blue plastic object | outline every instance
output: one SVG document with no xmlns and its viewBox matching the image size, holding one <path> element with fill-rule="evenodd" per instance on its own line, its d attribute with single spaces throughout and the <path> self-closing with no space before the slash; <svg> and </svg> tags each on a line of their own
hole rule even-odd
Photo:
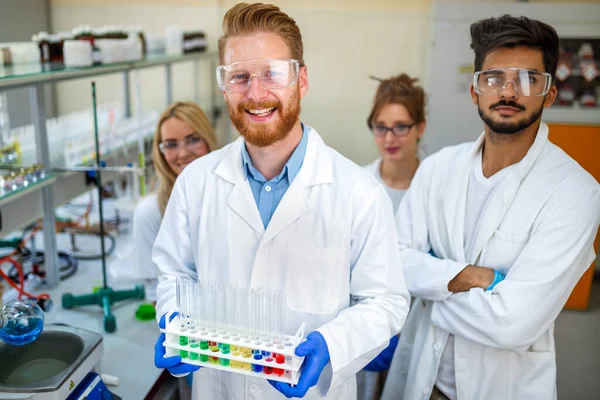
<svg viewBox="0 0 600 400">
<path fill-rule="evenodd" d="M 398 336 L 393 336 L 390 340 L 388 347 L 380 352 L 378 356 L 369 363 L 364 369 L 368 371 L 378 372 L 388 370 L 392 361 L 393 356 L 399 340 Z"/>
<path fill-rule="evenodd" d="M 182 360 L 180 356 L 165 357 L 166 355 L 166 350 L 163 344 L 165 340 L 165 334 L 161 333 L 155 345 L 155 353 L 154 362 L 156 367 L 162 369 L 167 369 L 172 375 L 179 376 L 186 375 L 197 370 L 201 368 L 195 365 L 187 364 L 181 362 Z M 160 329 L 165 329 L 166 325 L 165 319 L 166 315 L 163 315 L 159 323 Z M 171 320 L 178 314 L 174 312 L 171 316 Z"/>
<path fill-rule="evenodd" d="M 491 290 L 499 283 L 503 280 L 505 279 L 505 275 L 495 270 L 494 271 L 494 278 L 492 283 L 488 286 L 486 290 Z"/>
<path fill-rule="evenodd" d="M 301 375 L 297 385 L 293 387 L 289 384 L 281 382 L 272 381 L 268 381 L 274 388 L 289 398 L 294 397 L 303 398 L 309 389 L 317 384 L 322 371 L 329 361 L 330 357 L 326 341 L 320 332 L 314 331 L 307 336 L 307 340 L 298 345 L 295 352 L 297 356 L 305 357 L 301 371 Z"/>
<path fill-rule="evenodd" d="M 108 389 L 97 373 L 90 372 L 81 382 L 73 392 L 68 396 L 66 400 L 117 400 L 121 398 L 112 394 Z"/>
</svg>

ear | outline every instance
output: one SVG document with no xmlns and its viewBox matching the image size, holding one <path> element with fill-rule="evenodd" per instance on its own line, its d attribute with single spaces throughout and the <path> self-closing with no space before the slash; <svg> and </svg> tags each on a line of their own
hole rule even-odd
<svg viewBox="0 0 600 400">
<path fill-rule="evenodd" d="M 544 100 L 544 108 L 547 108 L 551 106 L 554 102 L 557 96 L 557 89 L 556 85 L 552 85 Z"/>
<path fill-rule="evenodd" d="M 474 105 L 478 105 L 478 100 L 479 100 L 478 96 L 480 96 L 475 92 L 473 84 L 471 84 L 470 87 L 470 93 L 472 98 L 472 102 Z"/>
<path fill-rule="evenodd" d="M 425 120 L 417 125 L 417 137 L 419 140 L 422 139 L 423 136 L 426 128 L 427 123 Z"/>
<path fill-rule="evenodd" d="M 300 97 L 304 98 L 308 90 L 308 77 L 307 66 L 305 65 L 300 68 L 299 76 L 298 81 L 299 81 L 299 85 Z"/>
</svg>

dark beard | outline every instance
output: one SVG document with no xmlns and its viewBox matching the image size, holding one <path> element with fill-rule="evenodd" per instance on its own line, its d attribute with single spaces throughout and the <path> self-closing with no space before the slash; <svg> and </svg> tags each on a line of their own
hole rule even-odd
<svg viewBox="0 0 600 400">
<path fill-rule="evenodd" d="M 543 110 L 543 105 L 529 117 L 515 122 L 499 122 L 495 121 L 490 117 L 484 114 L 480 106 L 478 104 L 478 111 L 481 118 L 491 131 L 498 134 L 504 134 L 509 135 L 518 133 L 523 131 L 532 125 L 541 117 Z M 510 106 L 524 111 L 525 107 L 514 102 L 503 100 L 489 107 L 492 109 L 499 106 Z"/>
<path fill-rule="evenodd" d="M 298 120 L 301 110 L 299 89 L 298 87 L 294 94 L 290 99 L 287 110 L 283 108 L 281 102 L 275 101 L 260 103 L 250 102 L 240 103 L 236 110 L 229 109 L 230 118 L 235 126 L 246 141 L 248 143 L 257 147 L 266 147 L 271 145 L 286 138 Z M 275 107 L 280 114 L 280 118 L 272 129 L 268 129 L 259 123 L 251 124 L 247 124 L 244 120 L 245 109 L 267 109 Z"/>
</svg>

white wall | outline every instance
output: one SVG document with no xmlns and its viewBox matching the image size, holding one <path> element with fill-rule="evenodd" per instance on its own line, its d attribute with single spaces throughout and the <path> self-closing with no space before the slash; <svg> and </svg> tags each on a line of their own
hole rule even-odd
<svg viewBox="0 0 600 400">
<path fill-rule="evenodd" d="M 302 2 L 303 8 L 290 7 L 294 2 L 279 2 L 282 8 L 296 20 L 302 31 L 309 74 L 309 93 L 302 103 L 302 120 L 317 129 L 328 143 L 356 162 L 364 164 L 377 155 L 365 122 L 369 112 L 377 82 L 367 78 L 370 74 L 383 77 L 400 72 L 406 72 L 420 78 L 424 77 L 425 55 L 423 51 L 428 27 L 428 9 L 409 7 L 406 2 L 381 0 L 367 6 L 367 2 Z M 160 2 L 140 1 L 128 4 L 117 4 L 113 2 L 53 0 L 51 11 L 54 30 L 65 30 L 80 24 L 103 25 L 108 24 L 141 25 L 149 34 L 162 34 L 167 24 L 178 24 L 188 29 L 201 27 L 207 31 L 211 50 L 216 51 L 216 41 L 221 32 L 222 13 L 235 2 L 229 2 L 223 6 L 205 1 L 193 6 L 189 1 Z M 89 79 L 58 84 L 59 113 L 63 113 L 90 107 Z M 164 108 L 164 71 L 160 68 L 141 71 L 144 110 Z M 192 65 L 176 65 L 173 70 L 175 100 L 193 98 L 191 83 Z M 96 78 L 99 101 L 119 101 L 122 96 L 122 77 L 117 75 Z M 207 99 L 208 80 L 215 75 L 204 66 L 202 99 Z M 332 8 L 323 8 L 322 3 L 328 3 Z M 208 106 L 208 101 L 202 101 L 201 106 Z"/>
<path fill-rule="evenodd" d="M 368 79 L 368 74 L 383 77 L 403 72 L 419 78 L 425 86 L 428 74 L 432 23 L 431 11 L 434 0 L 281 0 L 273 1 L 296 20 L 302 31 L 309 74 L 309 93 L 302 103 L 302 120 L 316 128 L 324 138 L 326 142 L 357 163 L 364 164 L 376 157 L 376 151 L 365 121 L 369 113 L 377 82 Z M 211 50 L 216 52 L 216 41 L 221 33 L 222 14 L 238 1 L 230 0 L 130 0 L 126 2 L 115 0 L 50 0 L 53 30 L 64 30 L 80 24 L 103 25 L 107 24 L 140 25 L 150 34 L 162 34 L 167 24 L 178 24 L 187 29 L 202 28 L 207 32 Z M 60 113 L 90 107 L 89 80 L 61 83 L 57 91 Z M 141 72 L 144 109 L 159 109 L 164 107 L 164 74 L 161 67 Z M 173 71 L 175 100 L 192 99 L 193 91 L 191 85 L 192 65 L 176 65 Z M 122 95 L 122 79 L 119 75 L 97 78 L 100 101 L 119 100 Z M 208 79 L 213 79 L 213 73 L 204 66 L 202 82 L 202 107 L 208 106 Z"/>
</svg>

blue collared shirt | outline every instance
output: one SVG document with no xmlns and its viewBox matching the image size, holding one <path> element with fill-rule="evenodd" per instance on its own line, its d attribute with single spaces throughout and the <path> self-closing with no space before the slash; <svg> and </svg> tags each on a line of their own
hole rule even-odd
<svg viewBox="0 0 600 400">
<path fill-rule="evenodd" d="M 265 228 L 267 227 L 277 207 L 291 183 L 299 171 L 302 165 L 306 151 L 308 134 L 305 126 L 303 125 L 303 132 L 301 140 L 285 165 L 281 173 L 269 181 L 253 166 L 245 145 L 242 148 L 242 158 L 244 171 L 249 183 L 258 208 L 261 219 Z"/>
</svg>

